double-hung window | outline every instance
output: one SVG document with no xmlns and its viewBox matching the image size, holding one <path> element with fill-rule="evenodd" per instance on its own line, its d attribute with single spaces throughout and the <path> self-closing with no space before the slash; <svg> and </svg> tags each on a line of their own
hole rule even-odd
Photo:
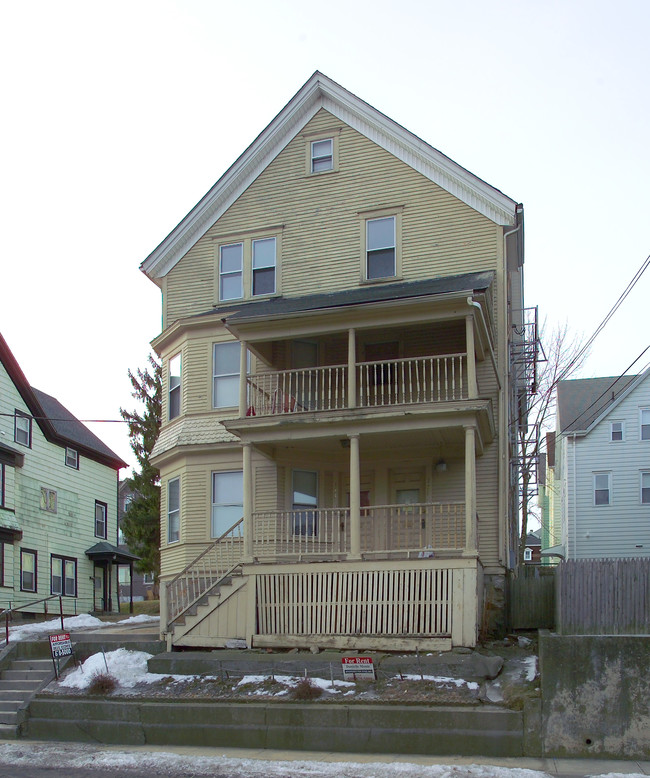
<svg viewBox="0 0 650 778">
<path fill-rule="evenodd" d="M 100 501 L 95 501 L 95 537 L 106 539 L 107 535 L 107 504 Z"/>
<path fill-rule="evenodd" d="M 241 347 L 238 341 L 214 344 L 213 351 L 213 408 L 233 407 L 238 406 L 239 400 L 240 360 Z"/>
<path fill-rule="evenodd" d="M 333 138 L 311 141 L 310 148 L 311 153 L 310 156 L 311 161 L 310 168 L 312 173 L 318 173 L 332 170 L 334 166 L 333 153 Z"/>
<path fill-rule="evenodd" d="M 168 482 L 167 497 L 168 497 L 167 512 L 168 534 L 168 542 L 172 543 L 180 540 L 180 478 L 176 477 Z"/>
<path fill-rule="evenodd" d="M 594 505 L 596 506 L 611 505 L 611 472 L 593 473 L 594 495 Z"/>
<path fill-rule="evenodd" d="M 170 359 L 169 364 L 169 382 L 168 397 L 169 419 L 171 420 L 180 415 L 181 409 L 181 354 L 179 353 Z"/>
<path fill-rule="evenodd" d="M 366 261 L 365 275 L 367 280 L 371 280 L 395 277 L 397 273 L 396 264 L 396 220 L 394 215 L 386 217 L 366 220 L 366 241 L 365 245 Z"/>
<path fill-rule="evenodd" d="M 20 573 L 21 591 L 33 592 L 37 592 L 37 552 L 29 549 L 21 549 L 21 566 Z"/>
<path fill-rule="evenodd" d="M 79 460 L 78 451 L 72 448 L 66 447 L 65 452 L 65 466 L 75 469 L 79 469 Z"/>
<path fill-rule="evenodd" d="M 640 495 L 641 503 L 645 505 L 650 504 L 650 471 L 644 471 L 640 473 L 641 483 Z"/>
<path fill-rule="evenodd" d="M 240 299 L 243 297 L 243 256 L 244 244 L 241 242 L 221 246 L 219 252 L 219 298 L 224 301 Z"/>
<path fill-rule="evenodd" d="M 640 436 L 641 440 L 650 440 L 650 408 L 645 408 L 640 410 L 640 424 L 641 434 Z"/>
<path fill-rule="evenodd" d="M 5 507 L 6 491 L 5 493 L 6 485 L 6 479 L 5 464 L 0 461 L 0 508 Z"/>
<path fill-rule="evenodd" d="M 51 594 L 57 594 L 66 596 L 77 597 L 76 559 L 51 555 Z"/>
<path fill-rule="evenodd" d="M 212 472 L 212 506 L 211 537 L 216 538 L 220 537 L 243 516 L 243 471 L 229 471 L 225 472 Z"/>
<path fill-rule="evenodd" d="M 32 426 L 31 424 L 32 420 L 30 416 L 18 410 L 15 410 L 14 421 L 14 441 L 24 446 L 31 447 Z"/>
<path fill-rule="evenodd" d="M 276 290 L 276 238 L 265 238 L 258 240 L 252 240 L 252 296 L 274 294 Z"/>
<path fill-rule="evenodd" d="M 624 423 L 621 421 L 612 421 L 610 427 L 610 440 L 613 442 L 619 442 L 624 440 Z"/>
</svg>

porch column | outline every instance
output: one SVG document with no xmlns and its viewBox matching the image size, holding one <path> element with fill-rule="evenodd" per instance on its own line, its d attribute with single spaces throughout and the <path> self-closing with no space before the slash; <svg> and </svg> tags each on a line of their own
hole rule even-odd
<svg viewBox="0 0 650 778">
<path fill-rule="evenodd" d="M 239 417 L 242 418 L 246 417 L 247 407 L 247 341 L 241 341 L 240 344 L 241 348 L 240 359 L 240 372 L 239 395 Z"/>
<path fill-rule="evenodd" d="M 478 391 L 476 375 L 476 362 L 474 336 L 474 321 L 472 315 L 467 315 L 465 319 L 466 323 L 466 339 L 467 361 L 468 391 L 469 399 L 474 399 L 478 397 Z"/>
<path fill-rule="evenodd" d="M 350 441 L 350 551 L 348 557 L 350 559 L 361 559 L 360 548 L 360 472 L 359 441 L 359 433 L 347 435 Z"/>
<path fill-rule="evenodd" d="M 462 555 L 475 556 L 477 552 L 476 511 L 476 476 L 475 453 L 475 429 L 472 425 L 465 427 L 465 505 L 466 527 L 465 547 Z"/>
<path fill-rule="evenodd" d="M 356 396 L 357 392 L 356 379 L 356 329 L 348 329 L 348 391 L 347 402 L 348 408 L 356 408 Z"/>
<path fill-rule="evenodd" d="M 253 496 L 252 485 L 253 481 L 252 472 L 252 447 L 250 443 L 244 441 L 243 446 L 243 525 L 244 561 L 252 561 L 253 555 L 253 516 L 252 518 Z"/>
</svg>

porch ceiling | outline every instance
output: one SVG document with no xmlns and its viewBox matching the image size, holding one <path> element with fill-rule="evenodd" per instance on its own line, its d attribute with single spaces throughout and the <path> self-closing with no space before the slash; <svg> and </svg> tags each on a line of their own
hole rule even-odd
<svg viewBox="0 0 650 778">
<path fill-rule="evenodd" d="M 438 403 L 434 406 L 404 409 L 388 408 L 360 409 L 289 415 L 278 417 L 252 417 L 225 421 L 224 426 L 239 436 L 243 442 L 249 442 L 262 448 L 266 446 L 327 451 L 341 451 L 341 440 L 347 440 L 350 434 L 359 434 L 361 451 L 380 450 L 386 451 L 395 448 L 444 448 L 464 445 L 465 427 L 476 427 L 477 454 L 482 454 L 484 447 L 495 438 L 495 426 L 490 400 L 474 400 L 461 403 Z"/>
</svg>

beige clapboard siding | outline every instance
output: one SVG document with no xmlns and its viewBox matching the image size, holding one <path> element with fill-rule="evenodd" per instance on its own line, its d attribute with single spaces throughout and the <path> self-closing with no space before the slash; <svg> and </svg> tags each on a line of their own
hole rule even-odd
<svg viewBox="0 0 650 778">
<path fill-rule="evenodd" d="M 276 466 L 272 465 L 258 466 L 254 471 L 255 483 L 254 495 L 255 505 L 255 510 L 259 511 L 270 510 L 276 510 L 278 499 Z"/>
<path fill-rule="evenodd" d="M 283 226 L 281 238 L 282 295 L 298 295 L 316 291 L 334 291 L 359 285 L 361 269 L 361 237 L 363 218 L 358 212 L 385 207 L 402 207 L 403 279 L 410 280 L 495 268 L 500 228 L 381 148 L 322 110 L 305 128 L 307 133 L 324 127 L 342 126 L 339 143 L 340 170 L 327 175 L 309 176 L 305 174 L 305 151 L 307 139 L 297 136 L 260 175 L 208 232 L 167 275 L 167 308 L 164 327 L 177 318 L 209 310 L 215 302 L 216 238 L 265 227 Z"/>
</svg>

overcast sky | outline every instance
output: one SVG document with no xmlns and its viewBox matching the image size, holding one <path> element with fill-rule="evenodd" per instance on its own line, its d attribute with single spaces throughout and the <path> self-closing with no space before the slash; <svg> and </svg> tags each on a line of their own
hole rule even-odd
<svg viewBox="0 0 650 778">
<path fill-rule="evenodd" d="M 119 406 L 133 407 L 126 369 L 144 365 L 151 340 L 160 330 L 160 291 L 139 270 L 138 266 L 317 69 L 526 207 L 526 305 L 537 305 L 549 327 L 566 322 L 576 335 L 590 335 L 650 253 L 649 226 L 649 4 L 643 0 L 614 2 L 555 0 L 441 2 L 331 1 L 320 6 L 291 0 L 232 2 L 149 0 L 0 2 L 1 140 L 0 219 L 2 223 L 0 329 L 31 384 L 56 397 L 80 419 L 119 419 Z M 648 271 L 595 344 L 580 377 L 622 374 L 650 342 L 647 312 L 650 284 Z M 124 424 L 88 425 L 123 458 L 132 461 Z M 649 351 L 633 370 L 650 362 Z"/>
</svg>

